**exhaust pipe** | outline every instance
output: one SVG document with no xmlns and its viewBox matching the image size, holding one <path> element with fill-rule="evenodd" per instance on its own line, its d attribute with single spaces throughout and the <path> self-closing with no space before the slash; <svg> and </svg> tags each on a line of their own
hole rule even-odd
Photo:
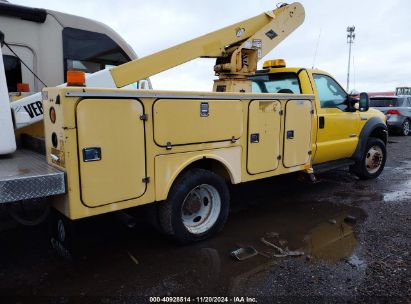
<svg viewBox="0 0 411 304">
<path fill-rule="evenodd" d="M 9 98 L 7 85 L 6 81 L 4 65 L 2 52 L 0 46 L 0 155 L 9 154 L 15 152 L 16 148 L 16 143 L 14 129 Z M 4 42 L 4 34 L 0 31 L 0 45 Z"/>
</svg>

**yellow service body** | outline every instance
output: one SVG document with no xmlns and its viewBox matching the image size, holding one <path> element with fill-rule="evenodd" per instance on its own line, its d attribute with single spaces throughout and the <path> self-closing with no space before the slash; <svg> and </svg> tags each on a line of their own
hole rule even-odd
<svg viewBox="0 0 411 304">
<path fill-rule="evenodd" d="M 209 169 L 235 184 L 311 168 L 314 95 L 217 93 L 146 91 L 133 91 L 102 89 L 69 88 L 48 88 L 44 93 L 44 104 L 47 159 L 50 164 L 66 172 L 68 193 L 57 200 L 56 207 L 72 220 L 165 200 L 174 181 L 188 167 L 206 163 Z M 97 161 L 85 161 L 84 150 L 98 148 L 102 153 Z M 49 114 L 52 107 L 56 112 L 56 121 L 52 124 Z"/>
</svg>

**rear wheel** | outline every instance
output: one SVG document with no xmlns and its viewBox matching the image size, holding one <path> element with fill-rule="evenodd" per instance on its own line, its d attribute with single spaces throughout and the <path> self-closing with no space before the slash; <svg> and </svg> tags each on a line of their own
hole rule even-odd
<svg viewBox="0 0 411 304">
<path fill-rule="evenodd" d="M 410 135 L 411 131 L 411 125 L 409 120 L 407 118 L 402 125 L 401 130 L 401 135 L 406 136 Z"/>
<path fill-rule="evenodd" d="M 369 138 L 363 155 L 360 160 L 356 162 L 356 164 L 351 167 L 351 171 L 361 179 L 372 179 L 377 177 L 380 175 L 384 168 L 386 160 L 386 148 L 385 144 L 381 139 L 375 138 Z"/>
<path fill-rule="evenodd" d="M 217 175 L 209 171 L 201 169 L 191 169 L 178 178 L 170 191 L 167 201 L 163 203 L 159 206 L 159 220 L 162 230 L 165 234 L 169 235 L 182 244 L 204 240 L 221 231 L 227 219 L 229 210 L 229 193 L 228 188 L 224 180 Z"/>
<path fill-rule="evenodd" d="M 50 216 L 49 222 L 50 236 L 50 243 L 52 247 L 58 255 L 68 260 L 72 260 L 74 255 L 74 226 L 72 221 L 71 221 L 62 214 L 56 210 L 52 210 Z"/>
</svg>

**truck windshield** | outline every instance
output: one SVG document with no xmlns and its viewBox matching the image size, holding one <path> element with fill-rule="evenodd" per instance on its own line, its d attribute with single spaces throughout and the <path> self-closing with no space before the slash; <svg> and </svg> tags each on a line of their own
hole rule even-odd
<svg viewBox="0 0 411 304">
<path fill-rule="evenodd" d="M 250 80 L 252 80 L 252 92 L 259 93 L 289 93 L 300 94 L 301 92 L 300 84 L 297 75 L 293 73 L 277 73 L 271 74 L 258 75 L 250 77 Z"/>
<path fill-rule="evenodd" d="M 370 106 L 373 107 L 394 107 L 401 106 L 403 102 L 403 99 L 395 98 L 371 98 L 370 101 Z"/>
</svg>

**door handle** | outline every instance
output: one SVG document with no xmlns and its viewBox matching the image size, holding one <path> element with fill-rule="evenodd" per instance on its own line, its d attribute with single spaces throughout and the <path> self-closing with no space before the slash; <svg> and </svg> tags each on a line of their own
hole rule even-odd
<svg viewBox="0 0 411 304">
<path fill-rule="evenodd" d="M 253 133 L 255 134 L 251 134 L 250 137 L 250 142 L 253 143 L 259 143 L 260 141 L 260 137 L 259 133 Z"/>
<path fill-rule="evenodd" d="M 322 116 L 320 116 L 319 119 L 319 127 L 320 129 L 324 129 L 325 125 L 325 118 Z"/>
</svg>

